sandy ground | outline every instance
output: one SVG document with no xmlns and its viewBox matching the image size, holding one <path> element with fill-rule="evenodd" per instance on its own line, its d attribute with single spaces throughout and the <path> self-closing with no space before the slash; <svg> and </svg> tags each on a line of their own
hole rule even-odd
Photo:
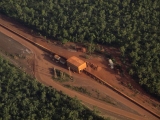
<svg viewBox="0 0 160 120">
<path fill-rule="evenodd" d="M 29 49 L 22 45 L 18 42 L 17 42 L 10 37 L 9 37 L 4 34 L 0 33 L 0 54 L 4 56 L 2 57 L 6 57 L 4 58 L 10 61 L 19 68 L 20 68 L 24 71 L 31 75 L 33 75 L 33 70 L 32 72 L 33 68 L 32 66 L 33 62 L 33 54 Z"/>
<path fill-rule="evenodd" d="M 78 93 L 74 91 L 69 90 L 65 88 L 51 79 L 51 75 L 49 73 L 45 73 L 42 71 L 47 70 L 48 70 L 48 68 L 54 67 L 53 63 L 45 58 L 45 53 L 34 46 L 27 42 L 15 35 L 2 28 L 0 28 L 0 32 L 2 32 L 10 36 L 28 48 L 34 53 L 36 62 L 35 66 L 41 66 L 39 67 L 35 67 L 36 71 L 37 71 L 35 74 L 37 79 L 41 82 L 47 85 L 52 86 L 58 90 L 60 90 L 69 95 L 73 97 L 76 96 L 85 103 L 86 103 L 97 106 L 105 111 L 111 112 L 115 114 L 116 117 L 117 113 L 119 115 L 125 116 L 125 117 L 133 119 L 137 119 L 139 120 L 141 119 L 156 120 L 156 118 L 144 110 L 137 106 L 132 103 L 116 93 L 102 85 L 99 84 L 89 78 L 84 78 L 83 76 L 81 77 L 76 74 L 74 75 L 75 79 L 77 76 L 77 79 L 83 79 L 83 82 L 90 83 L 92 86 L 92 83 L 99 89 L 103 91 L 107 91 L 106 93 L 116 99 L 122 103 L 124 103 L 131 108 L 136 111 L 141 115 L 138 115 L 134 114 L 127 111 L 122 110 L 106 104 L 105 103 L 88 97 Z M 58 66 L 56 66 L 57 68 L 61 69 L 63 69 Z M 103 113 L 105 113 L 104 111 Z"/>
</svg>

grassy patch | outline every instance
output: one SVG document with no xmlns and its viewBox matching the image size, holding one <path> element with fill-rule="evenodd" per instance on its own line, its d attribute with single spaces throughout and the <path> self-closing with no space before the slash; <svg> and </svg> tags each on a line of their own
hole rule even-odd
<svg viewBox="0 0 160 120">
<path fill-rule="evenodd" d="M 92 94 L 88 91 L 87 90 L 87 89 L 83 87 L 80 87 L 68 85 L 63 85 L 66 87 L 76 91 L 79 92 L 86 94 L 90 96 Z"/>
<path fill-rule="evenodd" d="M 54 74 L 53 79 L 59 82 L 66 82 L 72 80 L 74 79 L 72 78 L 71 80 L 71 77 L 66 73 L 60 70 L 56 69 L 54 69 L 53 72 Z"/>
<path fill-rule="evenodd" d="M 104 97 L 100 97 L 100 93 L 99 90 L 95 89 L 92 89 L 92 91 L 96 93 L 96 96 L 94 98 L 98 99 L 107 103 L 114 105 L 116 105 L 110 97 L 109 99 L 109 96 Z"/>
</svg>

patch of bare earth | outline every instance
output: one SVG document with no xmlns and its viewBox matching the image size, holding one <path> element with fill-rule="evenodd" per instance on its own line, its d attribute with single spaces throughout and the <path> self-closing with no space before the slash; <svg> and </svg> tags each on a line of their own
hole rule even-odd
<svg viewBox="0 0 160 120">
<path fill-rule="evenodd" d="M 0 32 L 0 55 L 4 57 L 13 64 L 24 71 L 33 76 L 33 69 L 34 59 L 32 51 L 31 51 L 27 48 L 21 44 L 11 38 L 12 36 L 9 37 L 5 35 Z"/>
<path fill-rule="evenodd" d="M 122 63 L 122 62 L 120 59 L 120 51 L 116 48 L 107 46 L 102 46 L 103 50 L 104 48 L 104 53 L 105 53 L 112 57 L 112 58 L 116 64 L 120 65 L 123 71 L 123 73 L 120 72 L 122 71 L 115 69 L 111 69 L 109 65 L 108 58 L 105 57 L 104 54 L 91 54 L 93 55 L 89 56 L 89 59 L 84 59 L 84 57 L 85 53 L 80 54 L 82 55 L 76 55 L 78 56 L 82 59 L 86 61 L 91 64 L 87 67 L 87 71 L 89 71 L 95 75 L 99 77 L 114 87 L 127 95 L 133 99 L 137 101 L 146 107 L 146 108 L 151 109 L 157 113 L 158 114 L 160 114 L 160 101 L 152 97 L 147 93 L 143 90 L 137 82 L 131 78 L 126 69 L 126 65 Z M 67 46 L 73 45 L 73 43 L 68 43 Z M 74 44 L 74 46 L 79 46 L 75 44 Z M 88 87 L 85 88 L 88 89 Z"/>
<path fill-rule="evenodd" d="M 96 82 L 92 79 L 84 74 L 83 73 L 80 75 L 76 73 L 72 73 L 74 77 L 74 82 L 72 82 L 64 83 L 74 86 L 83 87 L 93 95 L 88 98 L 83 96 L 79 94 L 64 88 L 55 82 L 53 81 L 51 77 L 53 76 L 50 72 L 49 68 L 51 68 L 55 67 L 67 73 L 68 73 L 68 71 L 65 66 L 61 65 L 60 64 L 53 61 L 48 57 L 49 55 L 23 40 L 15 36 L 13 36 L 14 39 L 23 44 L 23 45 L 28 47 L 35 55 L 34 57 L 31 57 L 33 61 L 30 64 L 36 72 L 36 76 L 40 82 L 45 83 L 43 84 L 54 86 L 57 90 L 61 90 L 70 95 L 73 96 L 72 94 L 79 96 L 78 98 L 84 102 L 85 103 L 95 104 L 95 106 L 99 106 L 99 110 L 104 109 L 103 113 L 108 109 L 104 107 L 104 106 L 109 104 L 108 108 L 110 108 L 115 116 L 118 114 L 121 114 L 126 117 L 138 119 L 142 118 L 146 119 L 157 119 L 147 112 L 121 96 L 110 89 Z M 86 61 L 98 66 L 98 69 L 96 70 L 91 67 L 88 67 L 87 70 L 98 76 L 113 86 L 122 91 L 129 96 L 141 103 L 149 109 L 151 109 L 158 114 L 160 114 L 158 105 L 160 105 L 159 103 L 160 102 L 155 100 L 142 90 L 141 89 L 138 84 L 135 83 L 128 75 L 122 76 L 113 70 L 108 66 L 108 60 L 106 60 L 103 56 L 97 55 L 93 55 L 97 57 L 95 57 L 91 56 L 90 59 L 86 59 L 82 57 L 81 58 Z M 30 30 L 25 28 L 19 24 L 17 23 L 11 23 L 8 18 L 7 20 L 3 15 L 3 19 L 0 19 L 0 23 L 2 23 L 16 31 L 26 37 L 42 45 L 51 49 L 56 53 L 66 57 L 75 56 L 79 57 L 83 55 L 84 55 L 84 53 L 78 52 L 65 46 L 65 47 L 60 44 L 59 44 L 55 41 L 52 43 L 47 43 L 44 39 L 44 38 L 30 32 Z M 113 49 L 108 48 L 104 48 L 107 50 L 105 51 L 110 50 L 111 53 L 115 58 L 117 62 L 118 60 L 114 54 Z M 4 34 L 5 32 L 8 36 L 13 35 L 7 31 L 3 30 L 5 29 L 0 29 Z M 102 100 L 101 101 L 97 100 L 95 102 L 93 98 L 99 99 L 106 99 L 106 101 Z M 139 90 L 138 94 L 136 93 L 135 95 L 135 89 Z M 135 87 L 128 86 L 129 83 L 134 83 L 131 85 Z M 99 93 L 99 98 L 95 98 L 98 96 L 98 91 Z M 116 111 L 119 111 L 119 113 L 115 114 Z M 123 110 L 120 113 L 119 109 Z M 115 108 L 120 108 L 118 109 L 113 109 Z M 90 97 L 93 97 L 91 100 Z M 148 116 L 146 117 L 144 118 L 144 116 Z M 149 102 L 145 101 L 148 100 Z M 151 104 L 154 103 L 154 105 Z M 32 64 L 35 63 L 37 64 Z"/>
</svg>

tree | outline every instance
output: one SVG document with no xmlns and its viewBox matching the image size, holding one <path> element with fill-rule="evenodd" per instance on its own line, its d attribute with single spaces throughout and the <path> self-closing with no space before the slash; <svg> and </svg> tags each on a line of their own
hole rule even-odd
<svg viewBox="0 0 160 120">
<path fill-rule="evenodd" d="M 0 103 L 0 107 L 1 111 L 2 109 L 4 110 L 0 112 L 0 119 L 10 119 L 14 120 L 29 119 L 36 119 L 41 120 L 52 119 L 56 120 L 65 119 L 74 120 L 81 119 L 85 119 L 89 117 L 87 116 L 92 116 L 93 119 L 100 120 L 101 120 L 105 119 L 101 117 L 94 114 L 90 110 L 85 107 L 76 99 L 71 98 L 61 92 L 55 90 L 45 86 L 34 79 L 28 75 L 22 76 L 23 73 L 15 67 L 0 57 L 0 65 L 3 72 L 1 72 L 0 78 L 2 87 L 0 87 L 0 97 L 1 101 Z M 12 75 L 17 74 L 16 78 Z M 10 75 L 7 74 L 10 73 Z"/>
<path fill-rule="evenodd" d="M 0 4 L 0 12 L 6 15 L 15 19 L 39 32 L 45 36 L 54 37 L 54 39 L 77 42 L 86 42 L 90 43 L 89 48 L 90 53 L 94 52 L 94 47 L 92 43 L 100 43 L 104 45 L 117 46 L 121 49 L 122 55 L 128 59 L 129 59 L 130 68 L 135 72 L 134 77 L 139 80 L 139 73 L 147 82 L 143 86 L 148 89 L 152 88 L 155 84 L 152 83 L 156 77 L 159 81 L 156 82 L 159 83 L 160 81 L 159 60 L 159 53 L 160 49 L 159 45 L 160 37 L 159 38 L 160 31 L 158 30 L 159 22 L 159 0 L 136 1 L 132 0 L 111 0 L 107 1 L 103 0 L 85 0 L 87 1 L 79 0 L 60 0 L 62 1 L 54 0 L 47 0 L 46 2 L 42 1 L 40 2 L 37 0 L 24 0 L 20 2 L 19 0 L 3 0 Z M 148 68 L 148 64 L 151 68 L 144 73 L 150 75 L 146 78 L 142 75 L 144 71 L 139 71 L 139 67 L 143 67 Z M 151 74 L 155 74 L 157 76 L 152 77 Z M 150 91 L 156 90 L 155 91 L 156 94 L 158 89 L 154 89 Z"/>
</svg>

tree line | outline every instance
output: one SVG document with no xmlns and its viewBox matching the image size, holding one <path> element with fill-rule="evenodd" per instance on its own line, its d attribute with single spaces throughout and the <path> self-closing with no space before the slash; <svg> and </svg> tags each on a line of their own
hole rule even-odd
<svg viewBox="0 0 160 120">
<path fill-rule="evenodd" d="M 43 35 L 54 38 L 61 41 L 65 41 L 97 43 L 109 45 L 115 45 L 119 47 L 122 54 L 123 61 L 128 67 L 129 74 L 133 76 L 147 91 L 155 95 L 160 97 L 160 32 L 159 28 L 160 24 L 160 17 L 159 10 L 160 0 L 73 0 L 46 0 L 48 1 L 40 0 L 4 0 L 0 2 L 0 12 L 8 16 L 16 19 L 24 24 L 29 26 L 41 32 Z"/>
<path fill-rule="evenodd" d="M 1 99 L 0 106 L 0 119 L 3 120 L 23 120 L 21 119 L 30 120 L 104 120 L 105 118 L 98 116 L 95 112 L 90 110 L 80 103 L 80 101 L 76 98 L 71 98 L 61 92 L 57 91 L 53 88 L 44 86 L 20 70 L 9 63 L 0 56 L 0 101 Z"/>
</svg>

